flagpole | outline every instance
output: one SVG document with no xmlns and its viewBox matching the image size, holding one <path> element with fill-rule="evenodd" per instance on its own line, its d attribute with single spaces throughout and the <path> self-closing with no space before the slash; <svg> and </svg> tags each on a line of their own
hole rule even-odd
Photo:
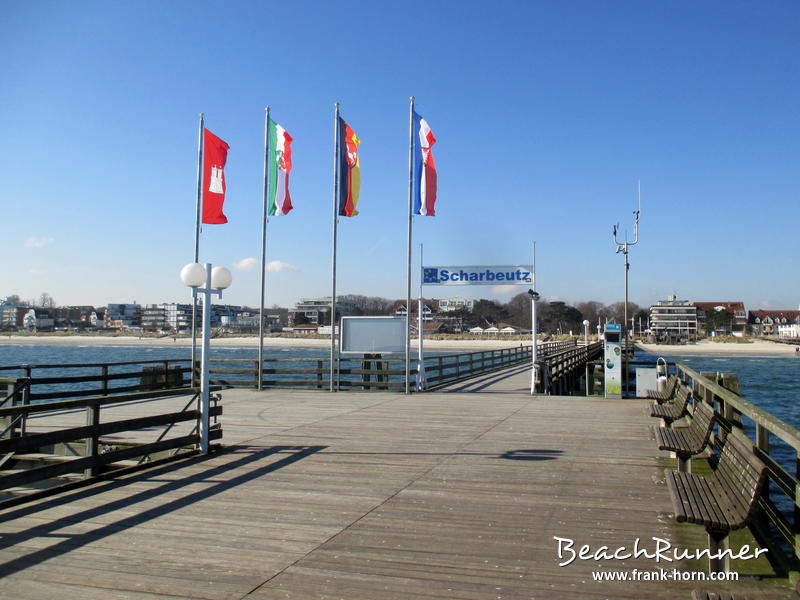
<svg viewBox="0 0 800 600">
<path fill-rule="evenodd" d="M 262 391 L 263 387 L 264 334 L 265 277 L 266 259 L 266 251 L 268 216 L 267 215 L 268 211 L 269 167 L 268 163 L 269 157 L 269 132 L 270 106 L 265 108 L 264 153 L 264 181 L 263 186 L 261 252 L 260 308 L 258 364 L 257 374 L 258 378 L 257 389 Z"/>
<path fill-rule="evenodd" d="M 335 332 L 336 298 L 336 274 L 338 205 L 340 181 L 339 180 L 339 158 L 340 152 L 339 143 L 340 139 L 339 122 L 339 111 L 340 105 L 336 102 L 335 107 L 334 132 L 334 180 L 333 203 L 332 246 L 332 283 L 331 306 L 331 315 L 330 319 L 331 325 L 330 368 L 330 392 L 336 391 L 335 382 L 335 374 L 336 370 L 335 355 L 335 343 L 336 339 Z"/>
<path fill-rule="evenodd" d="M 405 361 L 405 394 L 410 394 L 410 328 L 411 306 L 411 272 L 412 250 L 412 230 L 413 216 L 412 212 L 413 192 L 413 152 L 414 148 L 413 129 L 413 118 L 415 98 L 412 96 L 410 100 L 409 123 L 409 172 L 408 195 L 408 215 L 407 238 L 407 281 L 406 314 Z"/>
<path fill-rule="evenodd" d="M 423 265 L 423 244 L 420 242 L 420 280 L 419 289 L 418 342 L 418 362 L 417 385 L 417 390 L 420 391 L 426 387 L 426 377 L 424 365 L 423 334 L 424 334 L 424 321 L 423 312 L 424 308 L 423 287 L 422 271 Z"/>
<path fill-rule="evenodd" d="M 200 113 L 199 118 L 198 143 L 197 191 L 196 200 L 196 215 L 195 236 L 194 259 L 195 264 L 199 262 L 199 246 L 200 236 L 203 166 L 203 149 L 204 113 Z M 191 380 L 193 386 L 195 382 L 195 367 L 197 350 L 196 337 L 196 308 L 197 304 L 196 297 L 193 295 L 192 308 L 192 321 L 191 334 L 192 338 L 191 355 Z"/>
</svg>

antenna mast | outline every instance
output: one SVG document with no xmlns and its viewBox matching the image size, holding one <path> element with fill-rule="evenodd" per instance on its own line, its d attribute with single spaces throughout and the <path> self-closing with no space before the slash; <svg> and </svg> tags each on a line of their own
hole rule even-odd
<svg viewBox="0 0 800 600">
<path fill-rule="evenodd" d="M 634 216 L 634 241 L 628 241 L 626 232 L 624 243 L 617 240 L 617 225 L 613 226 L 613 238 L 617 248 L 615 253 L 623 253 L 625 261 L 625 275 L 624 279 L 625 293 L 623 311 L 622 338 L 623 355 L 622 366 L 622 380 L 623 398 L 626 387 L 626 380 L 628 376 L 627 361 L 626 362 L 628 322 L 628 274 L 630 265 L 628 255 L 629 251 L 629 247 L 637 244 L 639 240 L 639 234 L 638 230 L 641 207 L 641 189 L 640 180 L 637 180 L 637 186 L 638 208 L 633 212 Z"/>
</svg>

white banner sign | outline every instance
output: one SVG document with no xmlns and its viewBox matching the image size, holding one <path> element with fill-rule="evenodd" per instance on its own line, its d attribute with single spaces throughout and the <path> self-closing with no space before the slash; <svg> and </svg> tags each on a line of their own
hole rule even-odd
<svg viewBox="0 0 800 600">
<path fill-rule="evenodd" d="M 533 280 L 532 267 L 528 265 L 514 265 L 510 266 L 444 266 L 422 267 L 422 285 L 522 285 L 533 286 Z"/>
</svg>

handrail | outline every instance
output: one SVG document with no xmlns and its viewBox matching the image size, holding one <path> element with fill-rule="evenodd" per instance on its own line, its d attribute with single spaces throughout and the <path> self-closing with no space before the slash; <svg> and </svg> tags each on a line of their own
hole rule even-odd
<svg viewBox="0 0 800 600">
<path fill-rule="evenodd" d="M 166 388 L 182 384 L 191 370 L 190 358 L 182 359 L 155 359 L 98 363 L 79 363 L 66 365 L 32 364 L 0 367 L 0 370 L 22 370 L 30 382 L 28 389 L 29 400 L 35 403 L 73 398 L 96 397 L 149 390 L 155 386 Z M 405 375 L 404 358 L 388 356 L 378 359 L 344 355 L 338 358 L 341 387 L 371 390 L 401 389 L 406 384 L 398 379 Z M 323 389 L 328 388 L 329 357 L 293 357 L 289 358 L 265 358 L 262 371 L 264 387 L 299 387 Z M 253 358 L 216 358 L 211 361 L 210 375 L 212 384 L 224 387 L 258 387 L 258 361 Z M 478 363 L 500 368 L 501 364 L 499 357 L 505 353 L 522 351 L 527 358 L 530 352 L 530 346 L 521 345 L 512 347 L 443 354 L 426 357 L 425 365 Z M 541 357 L 576 346 L 574 340 L 538 343 Z M 36 377 L 35 369 L 80 369 L 77 375 L 51 376 Z M 137 370 L 117 372 L 121 368 L 139 366 Z M 416 376 L 416 359 L 414 359 L 411 375 Z M 459 376 L 464 376 L 468 373 L 458 366 Z M 153 365 L 162 366 L 157 370 L 146 370 Z M 92 374 L 85 369 L 100 369 Z"/>
<path fill-rule="evenodd" d="M 755 523 L 753 528 L 758 542 L 770 548 L 770 555 L 786 570 L 797 571 L 800 552 L 800 496 L 800 431 L 706 376 L 681 363 L 677 363 L 676 368 L 679 378 L 691 387 L 695 399 L 715 407 L 718 415 L 718 433 L 712 436 L 712 444 L 718 449 L 723 445 L 727 435 L 735 429 L 748 439 L 742 417 L 749 419 L 755 426 L 754 452 L 767 466 L 768 485 L 764 486 L 759 502 L 761 517 Z M 775 458 L 775 448 L 770 445 L 770 435 L 775 435 L 795 454 L 789 471 Z M 784 499 L 777 502 L 772 493 L 776 491 L 782 492 Z M 788 514 L 777 505 L 791 502 Z M 784 550 L 788 546 L 792 554 L 787 557 Z M 776 542 L 776 536 L 785 543 Z"/>
<path fill-rule="evenodd" d="M 577 346 L 546 355 L 537 361 L 542 378 L 538 385 L 538 391 L 543 393 L 564 394 L 575 388 L 587 362 L 602 354 L 603 342 L 593 342 L 586 346 Z"/>
<path fill-rule="evenodd" d="M 136 466 L 141 466 L 145 459 L 156 453 L 194 453 L 200 441 L 197 424 L 201 416 L 199 407 L 188 409 L 198 399 L 198 388 L 186 387 L 177 389 L 87 398 L 47 403 L 20 405 L 0 408 L 0 416 L 25 417 L 32 415 L 54 415 L 82 408 L 86 411 L 86 424 L 27 433 L 20 436 L 0 439 L 0 451 L 18 459 L 24 458 L 24 454 L 64 443 L 82 445 L 84 451 L 76 456 L 62 457 L 55 463 L 20 471 L 0 472 L 0 491 L 55 478 L 70 473 L 83 472 L 83 483 L 93 481 L 104 469 L 115 468 L 113 463 L 143 457 Z M 178 412 L 157 412 L 133 418 L 101 421 L 101 408 L 141 400 L 156 401 L 187 394 L 191 395 L 189 402 Z M 100 437 L 152 428 L 166 427 L 154 442 L 116 441 L 101 448 Z M 0 499 L 1 508 L 75 487 L 79 483 L 74 481 L 19 495 Z M 194 428 L 189 434 L 181 433 L 165 438 L 176 423 L 193 421 Z M 210 439 L 214 440 L 222 438 L 222 430 L 216 426 L 210 433 Z M 215 405 L 210 408 L 210 416 L 216 417 L 222 413 L 222 406 Z M 136 467 L 123 467 L 129 471 Z"/>
<path fill-rule="evenodd" d="M 17 380 L 12 389 L 4 399 L 0 400 L 0 408 L 7 402 L 11 399 L 15 397 L 21 392 L 26 389 L 30 389 L 31 379 L 32 378 L 28 377 L 26 378 L 22 378 Z"/>
</svg>

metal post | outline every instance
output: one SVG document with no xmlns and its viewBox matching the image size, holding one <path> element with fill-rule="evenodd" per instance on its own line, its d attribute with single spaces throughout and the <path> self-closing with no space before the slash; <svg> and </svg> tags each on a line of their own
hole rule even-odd
<svg viewBox="0 0 800 600">
<path fill-rule="evenodd" d="M 205 289 L 201 290 L 203 294 L 201 370 L 200 403 L 200 422 L 199 426 L 201 453 L 206 455 L 209 450 L 209 428 L 210 424 L 209 413 L 210 401 L 209 378 L 210 338 L 211 296 L 211 263 L 205 263 L 206 277 Z"/>
<path fill-rule="evenodd" d="M 531 378 L 531 395 L 535 394 L 537 390 L 537 384 L 539 380 L 538 374 L 537 357 L 537 324 L 536 305 L 539 295 L 535 290 L 536 284 L 536 241 L 533 244 L 533 287 L 528 291 L 531 298 L 531 319 L 532 325 L 531 329 L 532 335 L 532 340 L 531 359 L 532 363 Z"/>
<path fill-rule="evenodd" d="M 334 181 L 333 204 L 332 245 L 332 285 L 330 321 L 331 331 L 330 362 L 330 384 L 329 391 L 334 392 L 336 389 L 335 380 L 336 376 L 335 347 L 336 293 L 336 262 L 337 240 L 338 210 L 339 188 L 340 184 L 339 177 L 340 142 L 339 111 L 339 103 L 335 103 L 335 108 L 334 131 Z"/>
<path fill-rule="evenodd" d="M 405 394 L 410 394 L 410 348 L 411 286 L 412 234 L 413 216 L 412 212 L 413 200 L 413 152 L 414 148 L 413 129 L 413 118 L 415 97 L 410 97 L 409 122 L 409 152 L 408 173 L 409 177 L 408 188 L 408 212 L 407 235 L 407 279 L 405 345 Z"/>
<path fill-rule="evenodd" d="M 584 344 L 585 378 L 585 384 L 586 396 L 590 395 L 589 394 L 589 365 L 588 358 L 589 360 L 588 343 L 588 332 L 590 323 L 587 319 L 583 321 L 584 329 Z"/>
<path fill-rule="evenodd" d="M 625 265 L 625 294 L 623 312 L 622 335 L 621 339 L 622 351 L 622 362 L 621 360 L 622 374 L 621 380 L 622 388 L 622 396 L 625 397 L 628 365 L 626 354 L 627 342 L 627 328 L 628 324 L 627 320 L 628 300 L 628 278 L 629 264 L 628 255 L 629 247 L 638 243 L 638 227 L 641 203 L 640 184 L 640 180 L 637 184 L 637 193 L 639 200 L 639 209 L 634 211 L 635 221 L 635 239 L 631 243 L 627 239 L 627 234 L 624 242 L 617 241 L 617 226 L 613 226 L 613 238 L 617 248 L 616 253 L 624 253 Z"/>
<path fill-rule="evenodd" d="M 418 359 L 417 382 L 417 391 L 423 390 L 426 386 L 426 376 L 424 362 L 424 350 L 423 346 L 424 328 L 424 320 L 423 313 L 424 309 L 423 286 L 422 270 L 423 266 L 423 245 L 420 243 L 420 274 L 419 297 L 418 332 Z"/>
<path fill-rule="evenodd" d="M 203 164 L 203 153 L 204 113 L 200 113 L 199 129 L 198 134 L 198 156 L 197 179 L 196 214 L 194 260 L 195 263 L 199 262 L 199 248 L 202 194 Z M 191 382 L 194 387 L 195 381 L 196 343 L 196 299 L 193 295 L 191 338 L 192 336 L 191 359 Z"/>
<path fill-rule="evenodd" d="M 270 108 L 266 106 L 265 113 L 264 154 L 264 175 L 262 209 L 262 226 L 261 269 L 260 292 L 260 308 L 258 366 L 256 375 L 258 379 L 257 384 L 257 389 L 262 391 L 263 383 L 264 326 L 265 283 L 266 251 L 268 216 L 268 187 L 269 167 L 268 163 L 269 157 L 269 130 Z"/>
</svg>

